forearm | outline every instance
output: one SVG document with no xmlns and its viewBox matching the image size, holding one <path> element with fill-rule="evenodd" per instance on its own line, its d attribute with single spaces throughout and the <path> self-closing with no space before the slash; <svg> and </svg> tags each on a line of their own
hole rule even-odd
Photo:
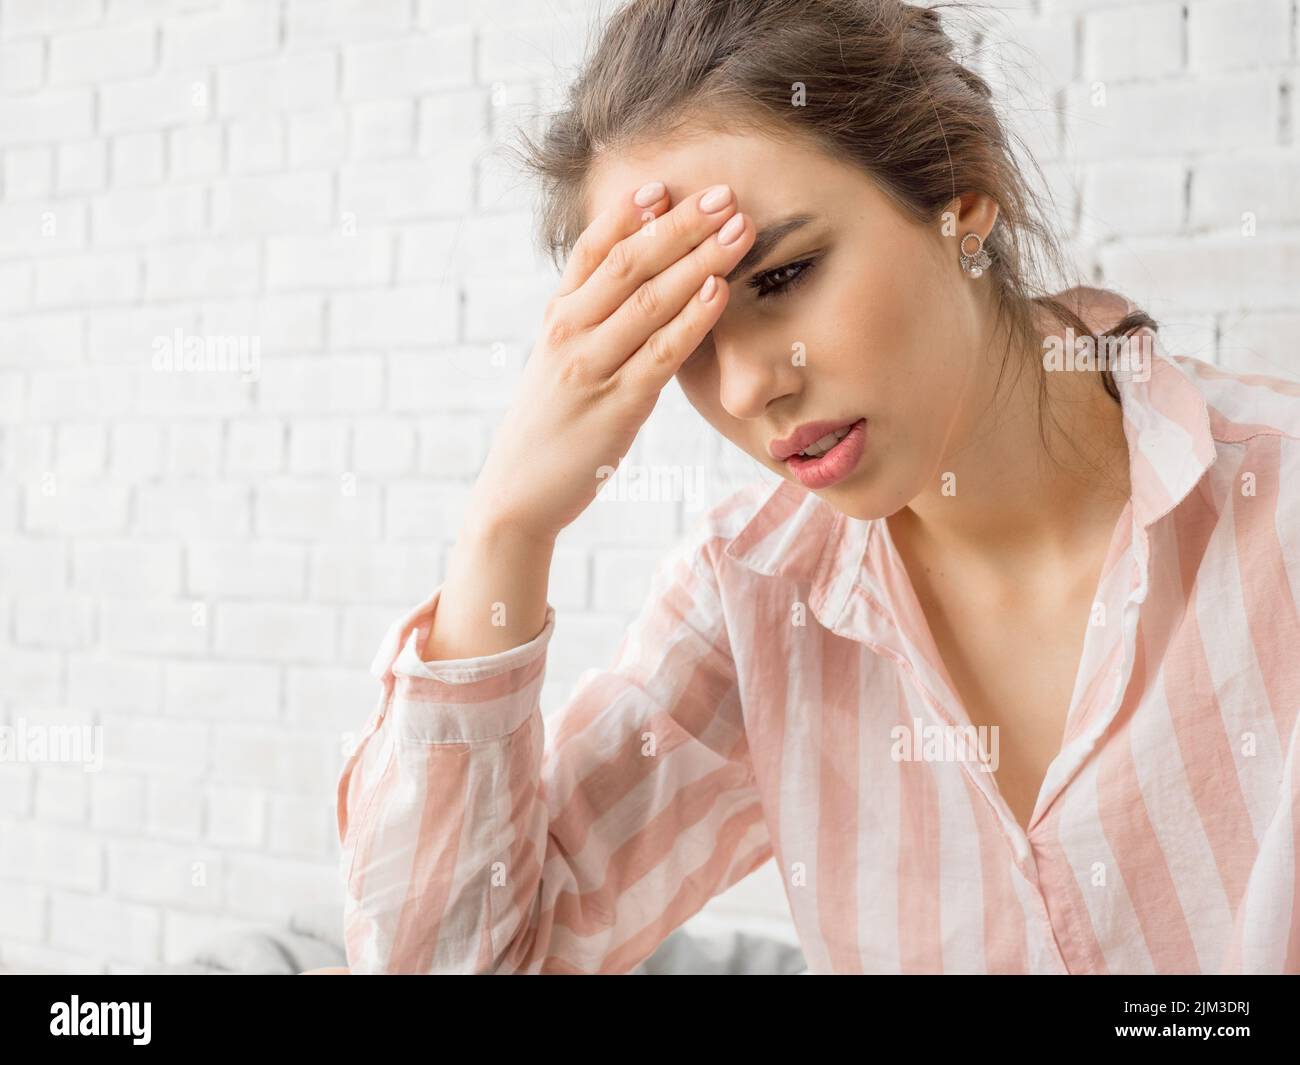
<svg viewBox="0 0 1300 1065">
<path fill-rule="evenodd" d="M 419 654 L 425 661 L 443 661 L 489 655 L 524 644 L 538 635 L 545 621 L 549 575 L 554 549 L 554 541 L 493 520 L 467 520 L 453 549 L 432 625 Z"/>
</svg>

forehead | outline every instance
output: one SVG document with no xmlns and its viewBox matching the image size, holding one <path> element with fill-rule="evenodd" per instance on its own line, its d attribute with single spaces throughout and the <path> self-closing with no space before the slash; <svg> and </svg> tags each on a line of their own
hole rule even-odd
<svg viewBox="0 0 1300 1065">
<path fill-rule="evenodd" d="M 802 207 L 810 207 L 824 196 L 828 182 L 844 179 L 844 168 L 822 152 L 794 138 L 778 140 L 755 133 L 720 134 L 709 132 L 678 135 L 599 155 L 589 175 L 583 203 L 585 228 L 599 214 L 652 179 L 664 181 L 672 206 L 714 184 L 726 183 L 734 190 L 739 208 L 751 216 L 760 228 L 770 217 Z"/>
</svg>

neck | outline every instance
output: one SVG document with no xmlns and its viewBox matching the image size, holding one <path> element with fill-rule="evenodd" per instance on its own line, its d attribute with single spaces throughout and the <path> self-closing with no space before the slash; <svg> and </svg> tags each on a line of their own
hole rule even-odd
<svg viewBox="0 0 1300 1065">
<path fill-rule="evenodd" d="M 1120 406 L 1106 393 L 1098 372 L 1047 372 L 1044 419 L 1040 430 L 1038 393 L 1043 349 L 1041 333 L 1031 350 L 1007 356 L 1029 360 L 1022 373 L 1009 362 L 999 395 L 993 391 L 1006 345 L 1004 336 L 984 344 L 985 358 L 973 360 L 963 418 L 953 426 L 944 457 L 925 490 L 889 518 L 891 529 L 987 572 L 1013 576 L 1029 562 L 1062 564 L 1109 532 L 1129 496 L 1129 459 Z"/>
</svg>

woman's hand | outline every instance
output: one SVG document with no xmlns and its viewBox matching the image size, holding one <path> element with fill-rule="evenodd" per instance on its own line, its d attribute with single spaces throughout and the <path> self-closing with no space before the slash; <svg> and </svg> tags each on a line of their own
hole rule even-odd
<svg viewBox="0 0 1300 1065">
<path fill-rule="evenodd" d="M 494 439 L 472 495 L 469 520 L 543 542 L 552 540 L 591 504 L 603 483 L 598 470 L 618 467 L 655 405 L 662 389 L 713 328 L 729 299 L 726 277 L 753 243 L 754 229 L 748 218 L 738 211 L 734 194 L 726 185 L 696 193 L 671 209 L 662 182 L 641 189 L 639 205 L 632 194 L 594 219 L 576 243 L 557 290 L 545 309 L 542 334 L 527 361 L 518 392 Z"/>
</svg>

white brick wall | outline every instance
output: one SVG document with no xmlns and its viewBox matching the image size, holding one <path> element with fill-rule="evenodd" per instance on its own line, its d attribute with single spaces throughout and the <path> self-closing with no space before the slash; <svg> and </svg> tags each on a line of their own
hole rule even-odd
<svg viewBox="0 0 1300 1065">
<path fill-rule="evenodd" d="M 531 194 L 491 149 L 556 91 L 551 71 L 576 60 L 587 16 L 583 0 L 535 4 L 519 0 L 0 0 L 0 721 L 102 728 L 102 771 L 52 764 L 0 764 L 0 967 L 127 972 L 182 959 L 212 936 L 338 898 L 333 789 L 345 741 L 371 713 L 376 690 L 366 668 L 385 626 L 439 581 L 460 512 L 520 369 L 555 276 L 532 245 Z M 1294 0 L 1042 0 L 1010 7 L 970 60 L 1006 91 L 1007 112 L 1043 167 L 1084 275 L 1126 291 L 1163 321 L 1170 348 L 1262 371 L 1300 373 L 1300 146 L 1297 142 L 1297 15 Z M 683 503 L 597 503 L 562 537 L 549 597 L 561 614 L 544 688 L 544 709 L 555 710 L 584 669 L 608 663 L 662 553 L 696 516 Z M 707 466 L 710 502 L 755 476 L 755 466 L 721 443 L 671 388 L 627 462 Z M 155 341 L 179 336 L 256 340 L 256 373 L 155 371 Z M 704 916 L 788 931 L 781 886 L 770 865 L 708 907 Z"/>
</svg>

